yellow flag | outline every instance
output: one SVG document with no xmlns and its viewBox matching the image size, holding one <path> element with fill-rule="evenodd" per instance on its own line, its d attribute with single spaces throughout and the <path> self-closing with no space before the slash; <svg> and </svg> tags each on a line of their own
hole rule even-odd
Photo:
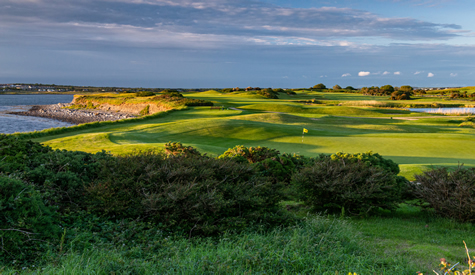
<svg viewBox="0 0 475 275">
<path fill-rule="evenodd" d="M 308 133 L 308 130 L 305 128 L 303 128 L 303 133 Z"/>
</svg>

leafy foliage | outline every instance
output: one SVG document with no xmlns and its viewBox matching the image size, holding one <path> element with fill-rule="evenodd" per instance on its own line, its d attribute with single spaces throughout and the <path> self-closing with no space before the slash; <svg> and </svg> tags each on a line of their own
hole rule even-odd
<svg viewBox="0 0 475 275">
<path fill-rule="evenodd" d="M 274 99 L 278 99 L 278 93 L 274 91 L 270 88 L 266 88 L 268 89 L 262 89 L 257 91 L 257 94 L 263 96 L 267 98 Z"/>
<path fill-rule="evenodd" d="M 141 91 L 136 93 L 136 97 L 147 97 L 154 96 L 155 94 L 154 92 L 148 91 Z"/>
<path fill-rule="evenodd" d="M 174 156 L 183 155 L 187 157 L 194 156 L 201 156 L 201 153 L 196 149 L 190 146 L 185 146 L 180 142 L 169 142 L 165 144 L 165 151 L 167 155 L 172 155 Z"/>
<path fill-rule="evenodd" d="M 334 160 L 330 157 L 322 157 L 311 166 L 304 168 L 292 176 L 292 181 L 305 204 L 312 207 L 316 211 L 327 211 L 330 213 L 346 212 L 352 215 L 366 215 L 379 208 L 393 210 L 396 208 L 398 203 L 402 201 L 401 197 L 402 192 L 405 187 L 404 183 L 397 181 L 397 177 L 380 167 L 374 166 L 368 166 L 363 160 L 351 161 L 345 161 L 343 158 Z"/>
<path fill-rule="evenodd" d="M 389 159 L 385 159 L 377 153 L 370 152 L 351 154 L 347 153 L 339 152 L 330 156 L 332 160 L 339 160 L 343 162 L 343 163 L 348 162 L 354 163 L 357 162 L 362 162 L 369 166 L 375 166 L 380 167 L 389 172 L 397 175 L 400 171 L 398 164 Z"/>
<path fill-rule="evenodd" d="M 34 260 L 46 250 L 47 246 L 45 241 L 58 235 L 59 227 L 54 224 L 54 210 L 50 207 L 45 206 L 43 199 L 39 192 L 35 190 L 33 186 L 20 180 L 8 177 L 0 174 L 0 263 L 6 264 L 17 263 Z"/>
<path fill-rule="evenodd" d="M 93 154 L 78 151 L 54 150 L 48 147 L 43 147 L 41 144 L 12 136 L 0 135 L 0 143 L 3 147 L 0 151 L 0 173 L 17 175 L 25 181 L 34 183 L 40 191 L 48 194 L 49 204 L 58 206 L 61 212 L 77 208 L 80 208 L 80 203 L 84 192 L 83 185 L 94 179 L 100 166 L 100 161 L 112 157 L 104 152 Z"/>
<path fill-rule="evenodd" d="M 152 222 L 170 230 L 183 230 L 191 235 L 198 234 L 209 235 L 227 231 L 242 230 L 251 224 L 259 222 L 278 223 L 284 222 L 288 219 L 279 209 L 278 203 L 281 199 L 279 186 L 271 183 L 268 179 L 262 176 L 248 164 L 239 163 L 231 159 L 217 159 L 202 157 L 168 156 L 149 152 L 116 158 L 104 164 L 99 179 L 90 184 L 87 189 L 89 208 L 93 212 L 110 217 L 132 218 L 139 217 Z"/>
<path fill-rule="evenodd" d="M 471 222 L 475 221 L 475 168 L 466 168 L 462 166 L 458 166 L 454 171 L 450 170 L 446 167 L 438 167 L 425 172 L 421 175 L 415 175 L 416 182 L 413 186 L 414 193 L 417 197 L 422 199 L 429 204 L 429 207 L 433 208 L 438 215 L 454 219 L 465 222 Z"/>
<path fill-rule="evenodd" d="M 231 158 L 235 159 L 239 162 L 245 162 L 254 163 L 262 161 L 266 159 L 277 157 L 281 153 L 275 149 L 270 149 L 272 148 L 257 146 L 259 147 L 246 147 L 242 145 L 239 145 L 229 149 L 219 156 L 219 158 Z"/>
<path fill-rule="evenodd" d="M 319 83 L 319 84 L 313 86 L 312 88 L 315 89 L 326 89 L 326 87 L 323 83 Z"/>
</svg>

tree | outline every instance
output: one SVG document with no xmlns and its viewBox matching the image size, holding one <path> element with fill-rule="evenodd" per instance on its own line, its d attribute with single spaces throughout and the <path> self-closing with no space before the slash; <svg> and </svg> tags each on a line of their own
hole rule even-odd
<svg viewBox="0 0 475 275">
<path fill-rule="evenodd" d="M 413 88 L 411 86 L 405 85 L 406 86 L 401 86 L 399 89 L 399 91 L 405 92 L 409 92 L 411 93 L 413 92 Z"/>
<path fill-rule="evenodd" d="M 313 89 L 326 89 L 326 87 L 323 83 L 319 83 L 321 84 L 318 84 L 314 86 L 313 85 Z"/>
<path fill-rule="evenodd" d="M 342 89 L 341 86 L 337 85 L 335 85 L 334 87 L 333 85 L 333 90 L 341 90 Z"/>
<path fill-rule="evenodd" d="M 388 95 L 394 92 L 394 90 L 395 90 L 393 86 L 389 85 L 385 85 L 381 87 L 380 90 L 381 90 L 386 94 Z"/>
<path fill-rule="evenodd" d="M 348 86 L 344 89 L 349 90 L 355 90 L 355 88 L 351 86 Z"/>
</svg>

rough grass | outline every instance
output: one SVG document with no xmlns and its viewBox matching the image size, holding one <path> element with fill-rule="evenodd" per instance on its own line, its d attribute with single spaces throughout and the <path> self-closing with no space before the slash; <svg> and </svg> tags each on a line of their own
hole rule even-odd
<svg viewBox="0 0 475 275">
<path fill-rule="evenodd" d="M 96 244 L 79 250 L 73 248 L 78 245 L 65 243 L 65 247 L 72 247 L 61 255 L 53 252 L 47 256 L 51 259 L 46 266 L 36 267 L 28 266 L 23 269 L 23 274 L 184 274 L 329 274 L 355 272 L 359 274 L 411 274 L 417 267 L 409 263 L 408 259 L 399 259 L 398 263 L 391 258 L 374 256 L 370 246 L 366 245 L 361 235 L 348 220 L 314 215 L 301 224 L 286 228 L 276 229 L 270 232 L 257 228 L 249 232 L 237 235 L 225 235 L 218 238 L 188 239 L 181 237 L 163 236 L 158 233 L 155 238 L 142 242 L 135 238 L 125 246 L 108 244 L 96 237 L 77 236 L 75 240 L 92 238 Z M 2 274 L 15 274 L 13 269 L 5 269 Z M 86 231 L 83 235 L 89 235 Z"/>
</svg>

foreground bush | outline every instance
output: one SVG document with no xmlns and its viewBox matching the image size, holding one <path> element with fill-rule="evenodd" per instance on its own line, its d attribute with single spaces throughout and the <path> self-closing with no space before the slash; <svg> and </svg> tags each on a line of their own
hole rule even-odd
<svg viewBox="0 0 475 275">
<path fill-rule="evenodd" d="M 421 175 L 415 175 L 416 182 L 413 186 L 414 193 L 417 197 L 422 199 L 429 204 L 429 207 L 433 208 L 437 214 L 441 216 L 455 219 L 464 222 L 475 222 L 475 168 L 467 168 L 460 166 L 451 171 L 448 167 L 443 167 L 435 168 L 425 172 Z"/>
<path fill-rule="evenodd" d="M 156 223 L 163 228 L 186 231 L 191 235 L 196 233 L 208 235 L 228 231 L 241 230 L 253 223 L 263 222 L 276 223 L 286 222 L 287 218 L 280 210 L 278 203 L 281 199 L 280 185 L 271 183 L 267 178 L 262 176 L 248 164 L 239 163 L 230 159 L 216 159 L 205 157 L 167 156 L 150 152 L 116 158 L 105 163 L 99 175 L 99 179 L 90 184 L 87 189 L 88 205 L 91 211 L 110 217 L 121 218 L 139 218 Z"/>
<path fill-rule="evenodd" d="M 303 156 L 294 154 L 281 153 L 275 149 L 260 146 L 256 147 L 247 147 L 240 145 L 229 149 L 217 158 L 230 158 L 238 162 L 254 164 L 257 170 L 263 175 L 270 177 L 273 182 L 281 182 L 287 185 L 290 181 L 290 178 L 293 173 L 316 160 L 312 158 L 307 158 Z"/>
<path fill-rule="evenodd" d="M 45 241 L 50 238 L 57 236 L 59 231 L 59 227 L 53 224 L 53 210 L 45 206 L 42 198 L 39 192 L 34 189 L 32 185 L 23 182 L 0 174 L 0 263 L 7 264 L 13 264 L 26 261 L 34 261 L 47 248 Z"/>
<path fill-rule="evenodd" d="M 27 182 L 33 183 L 43 193 L 47 193 L 47 199 L 49 204 L 58 206 L 60 212 L 80 209 L 82 206 L 84 190 L 84 186 L 96 178 L 98 172 L 102 162 L 112 158 L 112 156 L 104 152 L 94 154 L 76 151 L 58 150 L 52 150 L 50 147 L 44 146 L 38 143 L 12 136 L 0 135 L 0 166 L 0 173 L 16 175 L 20 178 Z"/>
<path fill-rule="evenodd" d="M 307 205 L 312 207 L 316 211 L 326 211 L 330 213 L 339 213 L 344 212 L 353 215 L 367 215 L 379 208 L 391 210 L 396 209 L 398 204 L 402 201 L 402 194 L 405 184 L 397 181 L 397 176 L 380 167 L 374 166 L 368 166 L 364 161 L 346 162 L 342 160 L 333 160 L 329 157 L 323 157 L 318 161 L 316 161 L 314 165 L 304 168 L 292 176 L 292 182 L 295 186 L 300 197 Z"/>
</svg>

